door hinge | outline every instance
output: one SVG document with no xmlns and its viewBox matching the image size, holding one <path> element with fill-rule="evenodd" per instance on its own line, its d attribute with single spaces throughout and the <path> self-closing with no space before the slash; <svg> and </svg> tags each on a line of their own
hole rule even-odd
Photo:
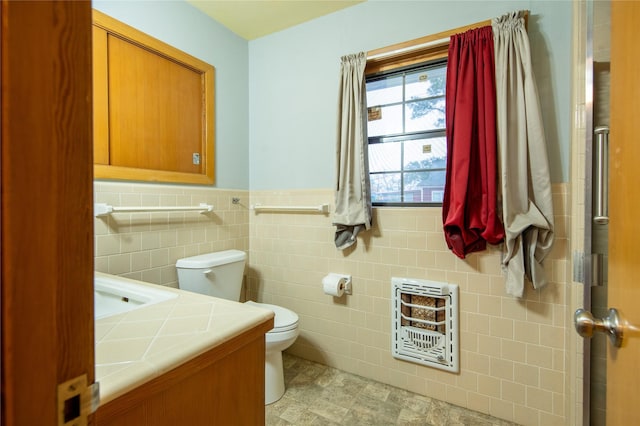
<svg viewBox="0 0 640 426">
<path fill-rule="evenodd" d="M 88 423 L 88 416 L 97 410 L 99 403 L 99 383 L 97 382 L 87 387 L 87 377 L 84 373 L 83 375 L 67 381 L 58 385 L 58 426 L 86 426 Z"/>
</svg>

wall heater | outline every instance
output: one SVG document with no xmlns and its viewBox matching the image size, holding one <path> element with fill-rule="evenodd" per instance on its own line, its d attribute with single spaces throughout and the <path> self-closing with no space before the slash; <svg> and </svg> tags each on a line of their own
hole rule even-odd
<svg viewBox="0 0 640 426">
<path fill-rule="evenodd" d="M 459 331 L 458 318 L 459 314 L 458 291 L 458 285 L 424 280 L 392 277 L 392 354 L 396 358 L 428 366 L 453 372 L 459 372 Z"/>
</svg>

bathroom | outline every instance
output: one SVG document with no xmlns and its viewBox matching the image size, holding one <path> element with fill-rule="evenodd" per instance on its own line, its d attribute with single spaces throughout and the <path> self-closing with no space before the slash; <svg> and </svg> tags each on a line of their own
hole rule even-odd
<svg viewBox="0 0 640 426">
<path fill-rule="evenodd" d="M 150 9 L 148 3 L 94 2 L 95 8 L 216 65 L 216 158 L 216 188 L 152 185 L 95 181 L 95 201 L 121 205 L 196 205 L 202 201 L 215 205 L 215 214 L 210 222 L 193 213 L 152 214 L 135 223 L 96 220 L 96 270 L 176 287 L 175 261 L 182 257 L 233 248 L 249 252 L 244 297 L 286 307 L 300 315 L 300 335 L 288 353 L 517 423 L 562 424 L 578 410 L 572 406 L 569 361 L 577 352 L 568 345 L 576 340 L 568 323 L 572 290 L 568 261 L 569 168 L 571 53 L 572 4 L 541 2 L 470 2 L 462 13 L 451 13 L 451 5 L 437 6 L 432 2 L 366 2 L 248 43 L 206 18 L 188 4 L 162 2 Z M 440 208 L 408 209 L 374 209 L 374 226 L 349 254 L 335 249 L 330 215 L 313 214 L 255 213 L 251 205 L 333 205 L 336 92 L 340 55 L 372 49 L 457 27 L 523 8 L 530 9 L 532 51 L 548 139 L 557 240 L 549 262 L 550 284 L 539 293 L 529 289 L 522 301 L 505 294 L 498 248 L 481 252 L 462 262 L 449 252 L 442 237 Z M 454 375 L 394 359 L 390 352 L 390 280 L 393 276 L 416 277 L 459 284 L 461 293 L 461 374 Z M 336 300 L 322 292 L 322 278 L 329 272 L 352 274 L 354 294 Z"/>
<path fill-rule="evenodd" d="M 571 279 L 572 238 L 576 231 L 573 194 L 580 183 L 569 142 L 580 135 L 580 127 L 573 124 L 572 111 L 581 100 L 572 98 L 572 91 L 581 89 L 572 74 L 573 64 L 580 59 L 571 46 L 577 30 L 569 25 L 582 11 L 570 2 L 525 1 L 467 2 L 465 9 L 442 2 L 367 2 L 248 43 L 184 2 L 119 2 L 97 1 L 93 7 L 216 65 L 216 184 L 212 187 L 94 181 L 95 201 L 120 205 L 177 205 L 207 203 L 215 205 L 215 215 L 205 218 L 189 213 L 134 215 L 131 220 L 95 219 L 95 270 L 173 287 L 177 286 L 175 260 L 191 255 L 234 248 L 248 252 L 244 298 L 288 307 L 300 315 L 300 336 L 289 350 L 290 354 L 517 423 L 546 425 L 581 423 L 581 340 L 576 336 L 569 318 L 582 301 L 581 285 Z M 500 249 L 490 249 L 461 261 L 448 251 L 442 237 L 440 209 L 374 209 L 374 228 L 363 235 L 355 249 L 347 253 L 335 250 L 330 215 L 292 214 L 258 214 L 251 210 L 253 204 L 304 205 L 333 204 L 336 88 L 340 55 L 373 49 L 497 16 L 511 10 L 525 8 L 531 11 L 530 31 L 532 54 L 547 133 L 557 239 L 548 263 L 550 282 L 541 292 L 528 289 L 521 301 L 506 295 L 500 268 Z M 396 360 L 390 356 L 390 279 L 395 275 L 458 283 L 462 292 L 460 322 L 462 363 L 459 374 L 451 374 Z M 336 300 L 322 293 L 321 280 L 329 272 L 349 273 L 353 278 L 353 295 Z M 311 102 L 312 108 L 300 108 L 304 102 Z"/>
</svg>

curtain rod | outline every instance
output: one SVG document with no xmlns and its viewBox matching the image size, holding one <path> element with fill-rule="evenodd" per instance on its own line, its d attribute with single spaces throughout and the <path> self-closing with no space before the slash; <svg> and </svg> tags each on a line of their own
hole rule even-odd
<svg viewBox="0 0 640 426">
<path fill-rule="evenodd" d="M 409 41 L 388 46 L 367 52 L 367 60 L 378 60 L 409 52 L 415 50 L 441 46 L 449 42 L 451 36 L 472 29 L 492 25 L 492 19 L 490 19 L 434 34 Z M 524 19 L 525 29 L 528 29 L 529 10 L 521 10 L 517 12 L 522 13 L 522 18 Z"/>
</svg>

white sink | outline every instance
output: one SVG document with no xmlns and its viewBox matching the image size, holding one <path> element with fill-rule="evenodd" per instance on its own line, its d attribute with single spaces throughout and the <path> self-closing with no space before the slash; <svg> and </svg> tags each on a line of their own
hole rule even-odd
<svg viewBox="0 0 640 426">
<path fill-rule="evenodd" d="M 95 319 L 101 319 L 171 299 L 177 297 L 176 293 L 171 291 L 160 289 L 152 285 L 139 284 L 130 280 L 113 275 L 100 273 L 96 273 L 94 281 L 94 311 Z"/>
</svg>

